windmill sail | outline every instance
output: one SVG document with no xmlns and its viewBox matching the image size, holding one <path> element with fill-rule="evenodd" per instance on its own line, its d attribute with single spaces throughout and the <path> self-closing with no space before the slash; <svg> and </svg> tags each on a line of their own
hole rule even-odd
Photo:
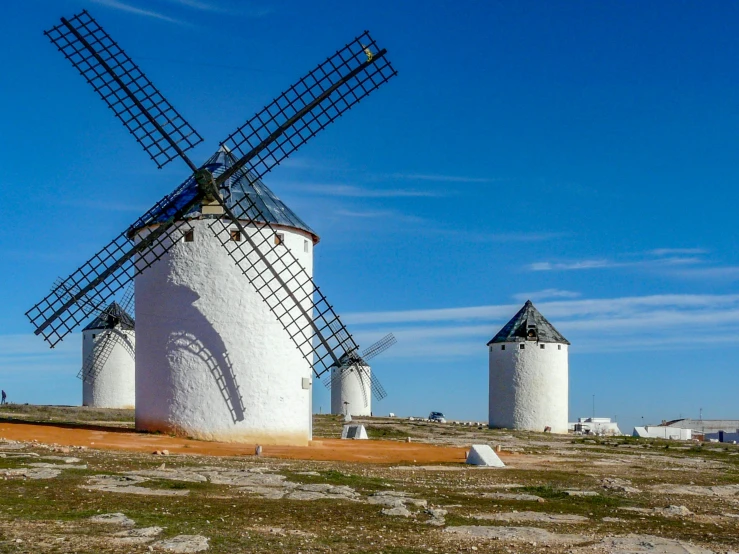
<svg viewBox="0 0 739 554">
<path fill-rule="evenodd" d="M 81 73 L 160 167 L 178 155 L 195 174 L 172 194 L 166 197 L 62 283 L 66 294 L 55 291 L 26 313 L 36 329 L 53 346 L 94 311 L 90 299 L 97 305 L 106 303 L 135 276 L 164 255 L 191 226 L 183 217 L 203 204 L 219 204 L 225 217 L 216 218 L 211 226 L 238 267 L 257 290 L 319 376 L 348 353 L 356 353 L 357 346 L 327 300 L 289 249 L 272 246 L 273 230 L 257 205 L 246 196 L 236 201 L 237 212 L 246 214 L 259 231 L 253 238 L 219 194 L 232 177 L 246 178 L 249 186 L 375 89 L 397 74 L 368 33 L 362 34 L 311 71 L 220 144 L 232 149 L 236 160 L 230 168 L 216 178 L 205 168 L 198 169 L 184 152 L 203 140 L 156 89 L 133 62 L 85 10 L 45 33 Z M 225 241 L 224 230 L 235 224 L 247 241 L 243 243 Z M 137 235 L 135 244 L 131 244 L 134 232 L 148 226 L 146 232 Z M 198 186 L 188 188 L 194 178 Z"/>
<path fill-rule="evenodd" d="M 387 396 L 386 391 L 374 373 L 367 370 L 368 365 L 367 361 L 372 359 L 387 350 L 398 341 L 392 333 L 390 333 L 363 351 L 361 356 L 347 356 L 343 358 L 343 363 L 335 366 L 335 370 L 331 372 L 323 382 L 325 387 L 330 389 L 335 384 L 346 378 L 351 378 L 349 372 L 356 372 L 361 384 L 362 395 L 366 396 L 366 388 L 371 389 L 373 394 L 377 400 L 381 400 Z M 367 406 L 367 402 L 365 398 L 365 406 Z"/>
<path fill-rule="evenodd" d="M 202 141 L 202 137 L 187 123 L 172 105 L 168 102 L 134 62 L 85 10 L 69 19 L 61 18 L 62 23 L 43 33 L 49 38 L 95 90 L 156 164 L 161 167 Z"/>
</svg>

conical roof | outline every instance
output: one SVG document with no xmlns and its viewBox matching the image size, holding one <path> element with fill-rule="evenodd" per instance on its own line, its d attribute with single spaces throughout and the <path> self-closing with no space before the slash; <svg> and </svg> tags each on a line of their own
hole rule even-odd
<svg viewBox="0 0 739 554">
<path fill-rule="evenodd" d="M 238 174 L 230 178 L 222 185 L 221 194 L 227 205 L 239 219 L 266 222 L 270 224 L 300 229 L 312 234 L 314 242 L 318 242 L 318 235 L 288 207 L 259 179 L 255 179 L 248 171 L 245 176 Z M 161 222 L 172 216 L 178 206 L 185 206 L 197 193 L 197 186 L 193 175 L 170 196 L 174 201 L 175 208 L 154 213 L 144 221 L 139 222 L 135 227 Z M 203 164 L 216 178 L 238 161 L 228 149 L 222 147 Z M 246 210 L 248 202 L 240 203 L 246 195 L 255 203 L 256 209 Z M 187 215 L 201 211 L 201 206 L 194 206 Z M 257 211 L 261 212 L 261 218 Z"/>
<path fill-rule="evenodd" d="M 135 324 L 134 320 L 118 303 L 114 301 L 104 310 L 90 323 L 82 330 L 97 330 L 112 329 L 118 326 L 122 329 L 127 330 L 133 330 Z"/>
<path fill-rule="evenodd" d="M 551 343 L 570 344 L 536 308 L 530 300 L 527 300 L 523 307 L 518 312 L 487 344 L 490 345 L 495 343 L 512 342 L 520 342 L 528 340 L 534 340 L 538 342 Z"/>
</svg>

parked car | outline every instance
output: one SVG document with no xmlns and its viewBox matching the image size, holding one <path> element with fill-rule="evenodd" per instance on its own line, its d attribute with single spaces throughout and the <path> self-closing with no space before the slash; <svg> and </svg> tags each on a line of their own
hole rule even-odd
<svg viewBox="0 0 739 554">
<path fill-rule="evenodd" d="M 446 420 L 444 414 L 440 412 L 436 412 L 435 411 L 431 412 L 428 419 L 431 421 L 441 423 L 446 423 Z"/>
</svg>

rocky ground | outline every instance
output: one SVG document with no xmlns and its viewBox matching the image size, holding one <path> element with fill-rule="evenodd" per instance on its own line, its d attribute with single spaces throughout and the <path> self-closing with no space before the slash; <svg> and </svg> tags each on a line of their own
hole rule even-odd
<svg viewBox="0 0 739 554">
<path fill-rule="evenodd" d="M 483 443 L 501 447 L 506 469 L 469 468 L 461 464 L 405 465 L 289 460 L 249 455 L 226 457 L 142 453 L 63 446 L 0 439 L 0 552 L 59 553 L 199 552 L 226 553 L 250 552 L 421 553 L 430 552 L 675 553 L 739 553 L 739 447 L 732 445 L 683 443 L 625 438 L 600 439 L 488 430 L 484 428 L 392 419 L 364 418 L 371 438 L 464 445 Z M 104 425 L 130 426 L 132 413 L 68 408 L 13 407 L 0 413 L 0 417 Z M 314 426 L 318 437 L 336 437 L 342 428 L 339 418 L 317 415 Z"/>
</svg>

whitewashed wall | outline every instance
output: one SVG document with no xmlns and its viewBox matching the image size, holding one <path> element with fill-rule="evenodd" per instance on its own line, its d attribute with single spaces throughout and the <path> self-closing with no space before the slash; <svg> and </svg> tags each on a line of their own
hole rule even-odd
<svg viewBox="0 0 739 554">
<path fill-rule="evenodd" d="M 354 369 L 344 372 L 343 376 L 338 376 L 339 371 L 333 367 L 331 371 L 331 414 L 345 414 L 344 401 L 348 402 L 348 413 L 353 416 L 371 416 L 372 407 L 371 384 L 371 366 L 363 366 L 364 370 L 360 374 Z"/>
<path fill-rule="evenodd" d="M 90 383 L 82 381 L 83 392 L 82 397 L 82 405 L 87 406 L 105 408 L 118 408 L 133 409 L 135 404 L 135 363 L 132 354 L 135 350 L 135 336 L 134 331 L 117 329 L 109 330 L 87 330 L 82 332 L 83 338 L 82 358 L 83 364 L 87 361 L 91 351 L 95 348 L 100 349 L 105 340 L 105 335 L 110 334 L 116 335 L 112 339 L 114 344 L 106 361 L 97 360 L 91 369 L 94 376 Z"/>
<path fill-rule="evenodd" d="M 169 432 L 205 439 L 266 444 L 307 444 L 312 437 L 311 420 L 311 368 L 275 317 L 208 227 L 210 220 L 193 220 L 194 242 L 179 241 L 164 257 L 136 278 L 137 349 L 136 362 L 136 429 Z M 277 229 L 285 238 L 284 246 L 292 251 L 311 276 L 313 267 L 313 243 L 309 233 L 292 229 Z"/>
<path fill-rule="evenodd" d="M 554 433 L 568 433 L 568 344 L 526 342 L 517 342 L 497 343 L 489 346 L 489 425 L 494 428 L 504 428 L 543 431 L 548 425 Z M 519 348 L 522 343 L 525 349 Z"/>
</svg>

